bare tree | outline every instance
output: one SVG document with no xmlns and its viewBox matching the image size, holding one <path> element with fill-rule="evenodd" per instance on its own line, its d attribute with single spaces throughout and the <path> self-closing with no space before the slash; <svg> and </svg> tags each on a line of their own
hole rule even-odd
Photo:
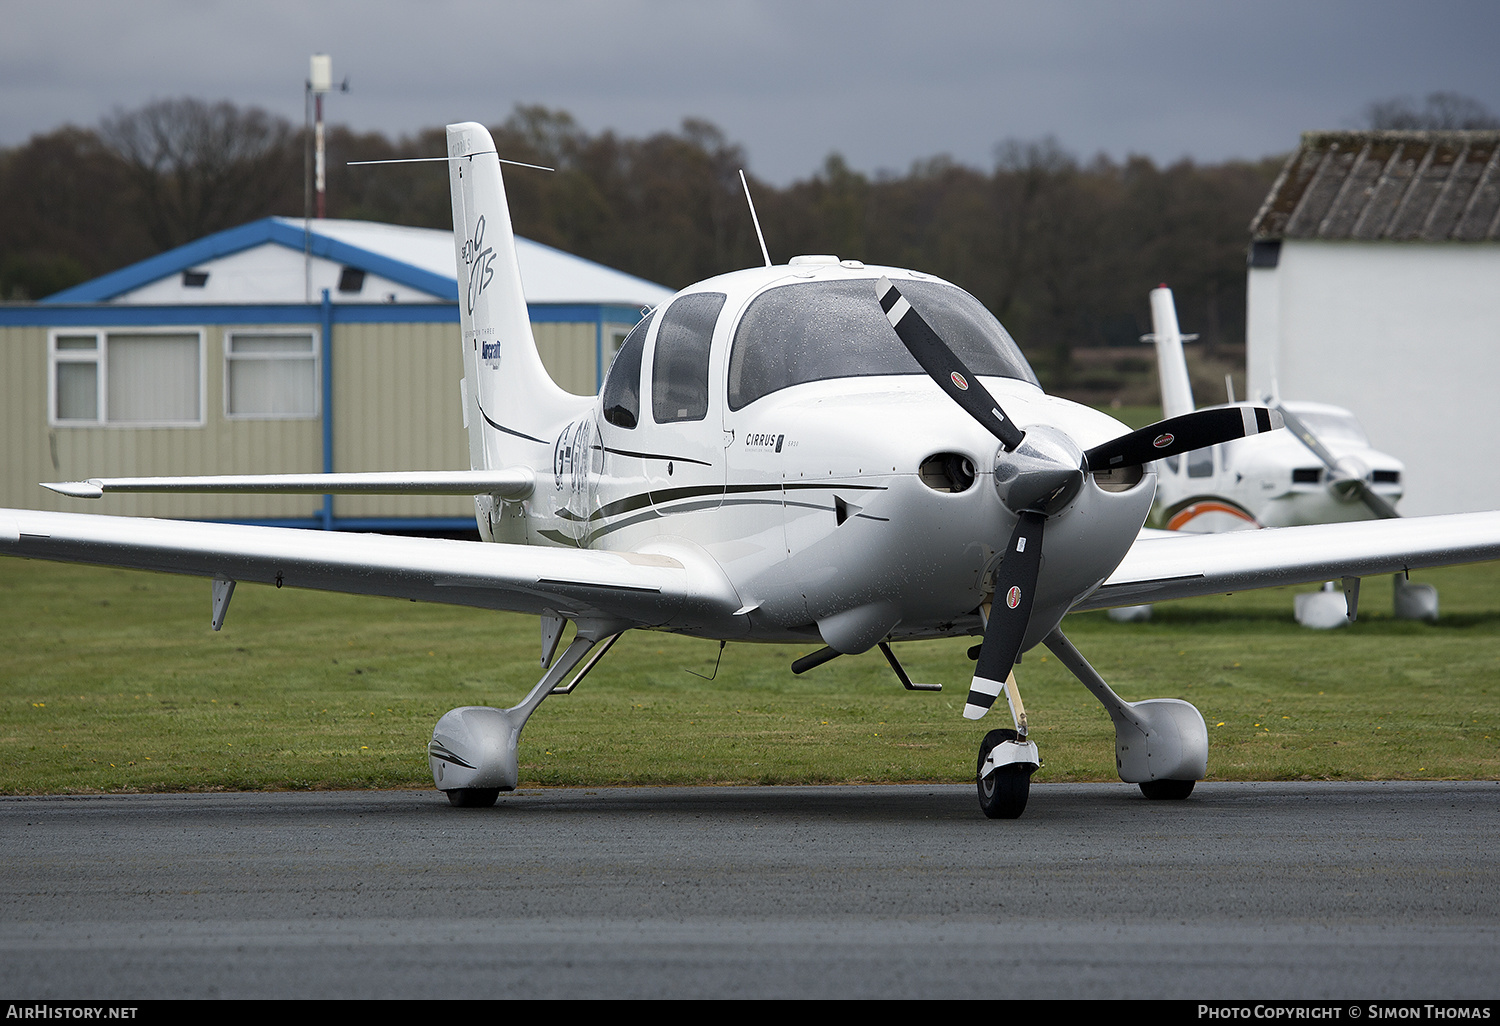
<svg viewBox="0 0 1500 1026">
<path fill-rule="evenodd" d="M 1366 109 L 1364 118 L 1368 128 L 1376 130 L 1447 130 L 1500 128 L 1500 118 L 1480 101 L 1457 93 L 1440 91 L 1429 94 L 1420 108 L 1410 97 L 1393 98 L 1372 103 Z"/>
<path fill-rule="evenodd" d="M 226 101 L 213 104 L 186 98 L 156 101 L 134 111 L 118 110 L 100 123 L 99 138 L 125 162 L 138 194 L 136 199 L 153 243 L 166 249 L 257 217 L 278 206 L 292 214 L 301 190 L 302 164 L 298 132 L 285 120 L 257 108 L 241 109 Z"/>
</svg>

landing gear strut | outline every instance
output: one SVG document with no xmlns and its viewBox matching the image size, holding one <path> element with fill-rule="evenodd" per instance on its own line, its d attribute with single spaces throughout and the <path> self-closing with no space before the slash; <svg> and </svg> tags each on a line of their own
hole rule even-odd
<svg viewBox="0 0 1500 1026">
<path fill-rule="evenodd" d="M 1192 793 L 1196 780 L 1206 777 L 1208 744 L 1207 726 L 1198 710 L 1186 701 L 1175 699 L 1152 699 L 1128 704 L 1115 693 L 1058 628 L 1053 630 L 1043 642 L 1107 709 L 1115 727 L 1117 767 L 1121 780 L 1137 783 L 1147 800 L 1182 800 Z"/>
</svg>

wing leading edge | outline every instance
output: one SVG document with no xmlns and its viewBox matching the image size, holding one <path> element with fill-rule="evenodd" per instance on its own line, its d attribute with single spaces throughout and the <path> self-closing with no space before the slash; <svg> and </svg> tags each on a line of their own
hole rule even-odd
<svg viewBox="0 0 1500 1026">
<path fill-rule="evenodd" d="M 326 473 L 263 475 L 120 478 L 97 478 L 84 481 L 43 483 L 43 487 L 74 498 L 96 499 L 113 492 L 162 493 L 281 493 L 304 494 L 439 494 L 468 495 L 495 494 L 512 501 L 529 497 L 534 487 L 535 473 L 528 467 L 514 467 L 496 471 L 445 471 Z"/>
<path fill-rule="evenodd" d="M 729 626 L 741 603 L 732 585 L 712 560 L 690 548 L 662 546 L 658 551 L 629 553 L 124 517 L 0 509 L 0 554 L 349 593 L 383 596 L 615 623 L 621 627 Z"/>
<path fill-rule="evenodd" d="M 1346 577 L 1365 577 L 1417 569 L 1500 559 L 1500 511 L 1182 536 L 1173 532 L 1143 532 L 1114 573 L 1096 591 L 1073 607 L 1079 611 L 1264 588 L 1316 583 Z"/>
</svg>

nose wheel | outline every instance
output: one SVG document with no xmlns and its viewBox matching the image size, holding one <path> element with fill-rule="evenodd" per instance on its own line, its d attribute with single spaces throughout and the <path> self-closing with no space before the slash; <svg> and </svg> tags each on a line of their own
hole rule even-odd
<svg viewBox="0 0 1500 1026">
<path fill-rule="evenodd" d="M 992 757 L 1001 745 L 1019 745 L 1017 731 L 1007 728 L 991 730 L 983 740 L 979 749 L 977 769 L 977 789 L 981 809 L 988 819 L 1014 819 L 1020 817 L 1028 801 L 1031 776 L 1036 767 L 1032 762 L 1009 762 L 994 767 Z"/>
</svg>

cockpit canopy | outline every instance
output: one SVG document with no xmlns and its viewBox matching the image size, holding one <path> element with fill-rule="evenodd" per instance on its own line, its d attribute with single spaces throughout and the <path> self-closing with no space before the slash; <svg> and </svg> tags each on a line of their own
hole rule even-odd
<svg viewBox="0 0 1500 1026">
<path fill-rule="evenodd" d="M 903 346 L 882 311 L 871 279 L 836 279 L 799 282 L 770 288 L 751 301 L 735 329 L 730 357 L 726 400 L 731 410 L 738 410 L 769 394 L 802 383 L 859 376 L 924 374 L 922 368 Z M 644 390 L 641 374 L 647 338 L 654 315 L 646 317 L 625 339 L 602 390 L 604 420 L 621 427 L 636 427 L 643 393 L 650 395 L 655 423 L 701 420 L 707 413 L 709 356 L 714 329 L 728 298 L 724 293 L 706 292 L 679 296 L 665 309 L 656 338 L 651 384 Z M 982 304 L 959 288 L 935 281 L 901 280 L 899 287 L 913 305 L 974 373 L 1039 383 L 1015 342 Z"/>
<path fill-rule="evenodd" d="M 878 304 L 873 281 L 856 279 L 800 282 L 766 290 L 749 305 L 736 330 L 729 365 L 728 406 L 738 410 L 771 392 L 807 382 L 858 376 L 924 374 L 921 367 L 901 343 Z M 983 305 L 962 289 L 938 282 L 905 280 L 898 283 L 902 293 L 966 364 L 977 374 L 1013 378 L 1037 384 L 1037 379 L 1013 339 Z"/>
<path fill-rule="evenodd" d="M 1325 443 L 1350 448 L 1370 448 L 1370 442 L 1362 427 L 1354 416 L 1349 411 L 1334 408 L 1308 409 L 1292 406 L 1293 412 L 1317 438 Z"/>
</svg>

